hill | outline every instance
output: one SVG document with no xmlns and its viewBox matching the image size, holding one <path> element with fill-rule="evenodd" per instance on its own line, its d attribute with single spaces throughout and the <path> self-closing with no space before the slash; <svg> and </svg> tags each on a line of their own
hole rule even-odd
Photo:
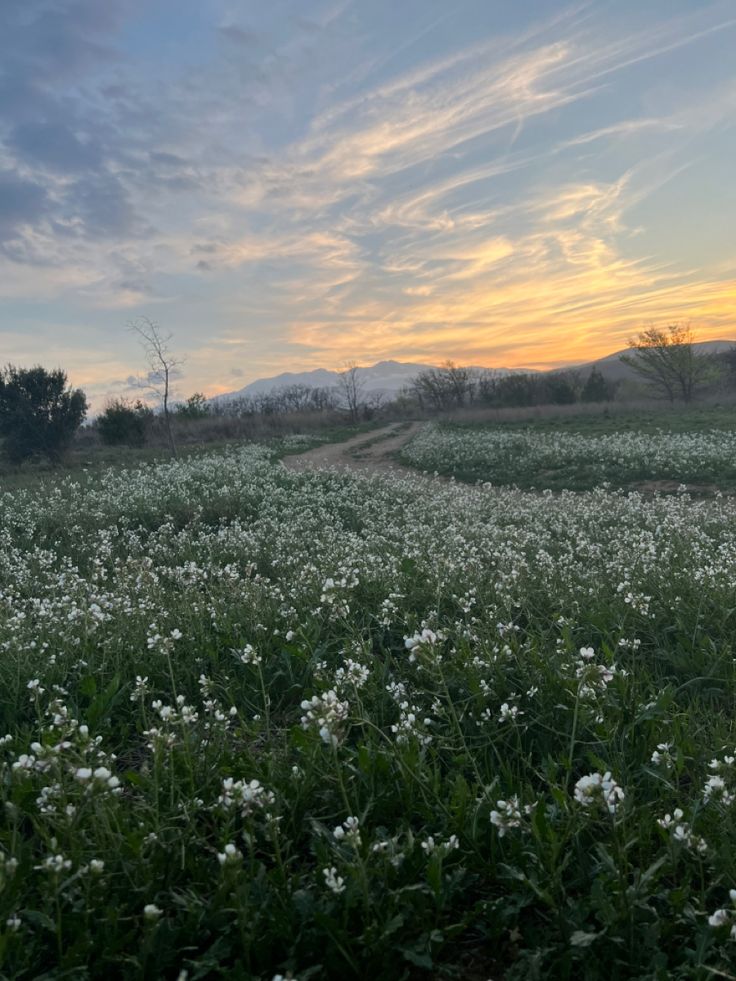
<svg viewBox="0 0 736 981">
<path fill-rule="evenodd" d="M 623 356 L 631 354 L 630 349 L 618 351 L 603 358 L 587 363 L 572 365 L 570 367 L 586 375 L 594 368 L 598 369 L 609 381 L 639 380 L 639 376 L 632 368 L 621 360 Z M 736 341 L 728 340 L 712 340 L 714 341 L 696 342 L 692 347 L 700 354 L 719 354 L 735 346 Z"/>
<path fill-rule="evenodd" d="M 271 377 L 254 380 L 240 390 L 218 396 L 211 401 L 231 401 L 266 394 L 296 385 L 312 388 L 336 388 L 339 384 L 339 371 L 320 368 L 299 373 L 287 372 Z M 428 364 L 385 360 L 372 365 L 359 368 L 360 381 L 366 394 L 381 394 L 387 397 L 394 397 L 404 388 L 421 372 L 437 366 Z M 501 368 L 493 369 L 496 373 L 507 374 L 515 373 L 526 369 L 516 369 Z M 477 368 L 481 371 L 490 369 Z"/>
</svg>

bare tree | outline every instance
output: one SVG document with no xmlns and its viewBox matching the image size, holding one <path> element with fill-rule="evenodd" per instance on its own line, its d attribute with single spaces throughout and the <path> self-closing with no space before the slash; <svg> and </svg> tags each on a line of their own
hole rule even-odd
<svg viewBox="0 0 736 981">
<path fill-rule="evenodd" d="M 426 369 L 418 374 L 412 384 L 414 394 L 421 407 L 427 404 L 438 410 L 461 407 L 471 401 L 477 387 L 477 380 L 470 369 L 459 366 L 448 360 L 441 367 Z"/>
<path fill-rule="evenodd" d="M 351 422 L 356 423 L 359 417 L 359 412 L 364 396 L 365 382 L 359 375 L 360 370 L 356 362 L 352 361 L 347 363 L 343 371 L 338 374 L 338 387 L 345 405 L 349 413 Z"/>
<path fill-rule="evenodd" d="M 145 354 L 149 370 L 144 386 L 156 394 L 160 401 L 167 437 L 172 454 L 176 458 L 178 454 L 171 424 L 171 415 L 169 405 L 171 390 L 171 383 L 177 368 L 183 364 L 183 359 L 175 357 L 171 352 L 169 345 L 172 338 L 172 333 L 163 333 L 159 325 L 146 317 L 140 317 L 128 325 L 131 332 L 137 335 Z"/>
<path fill-rule="evenodd" d="M 673 324 L 664 329 L 650 327 L 628 342 L 634 355 L 623 355 L 621 360 L 652 385 L 657 394 L 673 403 L 678 397 L 687 403 L 692 401 L 701 383 L 705 380 L 710 368 L 710 360 L 705 356 L 696 352 L 694 348 L 694 336 L 690 326 L 685 324 Z"/>
</svg>

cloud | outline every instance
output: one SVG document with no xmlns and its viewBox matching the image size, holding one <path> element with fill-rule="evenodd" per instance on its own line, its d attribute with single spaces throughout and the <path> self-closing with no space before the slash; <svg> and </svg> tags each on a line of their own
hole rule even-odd
<svg viewBox="0 0 736 981">
<path fill-rule="evenodd" d="M 48 197 L 44 188 L 34 181 L 21 177 L 16 171 L 0 172 L 0 246 L 14 239 L 21 234 L 24 226 L 35 223 L 44 213 L 48 202 Z"/>
<path fill-rule="evenodd" d="M 724 331 L 734 275 L 688 238 L 667 252 L 671 216 L 657 202 L 668 186 L 687 187 L 694 160 L 720 159 L 736 100 L 734 70 L 713 56 L 705 73 L 696 54 L 727 43 L 729 4 L 704 4 L 664 17 L 652 6 L 627 4 L 621 17 L 594 3 L 573 5 L 544 20 L 522 5 L 472 18 L 432 3 L 417 5 L 409 26 L 398 7 L 317 1 L 305 21 L 301 4 L 286 0 L 279 8 L 184 4 L 162 38 L 159 7 L 136 0 L 5 0 L 0 11 L 0 297 L 13 308 L 50 301 L 89 325 L 84 348 L 94 350 L 101 335 L 117 356 L 98 355 L 112 378 L 125 378 L 127 358 L 113 328 L 124 311 L 157 312 L 193 352 L 189 374 L 197 388 L 216 387 L 283 361 L 334 364 L 355 356 L 525 362 L 606 349 L 633 330 L 639 318 L 690 316 L 707 330 Z M 708 191 L 694 191 L 698 214 L 725 211 Z M 41 346 L 41 332 L 34 320 L 29 343 Z M 112 327 L 106 336 L 95 333 L 101 320 Z M 234 353 L 247 370 L 230 368 Z"/>
<path fill-rule="evenodd" d="M 64 172 L 86 171 L 100 166 L 102 158 L 99 147 L 92 138 L 81 139 L 68 125 L 62 122 L 27 122 L 15 126 L 11 131 L 5 144 L 19 157 L 29 164 L 37 164 L 46 169 Z"/>
</svg>

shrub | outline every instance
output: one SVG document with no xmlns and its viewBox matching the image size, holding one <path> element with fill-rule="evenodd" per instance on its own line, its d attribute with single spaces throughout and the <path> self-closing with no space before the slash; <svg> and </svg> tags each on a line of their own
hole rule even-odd
<svg viewBox="0 0 736 981">
<path fill-rule="evenodd" d="M 187 419 L 199 419 L 207 417 L 210 413 L 210 408 L 205 395 L 197 392 L 192 395 L 183 403 L 179 404 L 176 408 L 176 412 L 177 416 Z"/>
<path fill-rule="evenodd" d="M 97 421 L 97 426 L 102 442 L 108 445 L 121 445 L 142 446 L 145 442 L 148 425 L 153 414 L 151 409 L 144 405 L 140 400 L 132 406 L 122 399 L 118 399 L 108 403 Z"/>
<path fill-rule="evenodd" d="M 87 403 L 83 390 L 67 388 L 67 374 L 61 369 L 47 370 L 40 366 L 26 369 L 8 365 L 0 374 L 0 434 L 3 438 L 3 452 L 12 463 L 19 463 L 36 456 L 45 457 L 56 463 L 61 459 L 86 415 Z"/>
</svg>

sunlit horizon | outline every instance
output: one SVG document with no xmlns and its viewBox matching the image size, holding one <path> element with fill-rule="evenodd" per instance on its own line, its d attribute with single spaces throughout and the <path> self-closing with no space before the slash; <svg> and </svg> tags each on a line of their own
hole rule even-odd
<svg viewBox="0 0 736 981">
<path fill-rule="evenodd" d="M 626 347 L 628 339 L 647 326 L 688 321 L 700 341 L 736 338 L 736 189 L 732 171 L 736 150 L 736 19 L 731 2 L 573 3 L 441 3 L 285 2 L 246 11 L 223 0 L 213 2 L 32 0 L 0 9 L 0 147 L 0 320 L 4 362 L 61 365 L 97 406 L 107 397 L 131 395 L 144 361 L 126 323 L 142 315 L 159 323 L 186 362 L 176 385 L 177 396 L 234 391 L 260 377 L 383 360 L 542 369 L 592 361 Z"/>
</svg>

